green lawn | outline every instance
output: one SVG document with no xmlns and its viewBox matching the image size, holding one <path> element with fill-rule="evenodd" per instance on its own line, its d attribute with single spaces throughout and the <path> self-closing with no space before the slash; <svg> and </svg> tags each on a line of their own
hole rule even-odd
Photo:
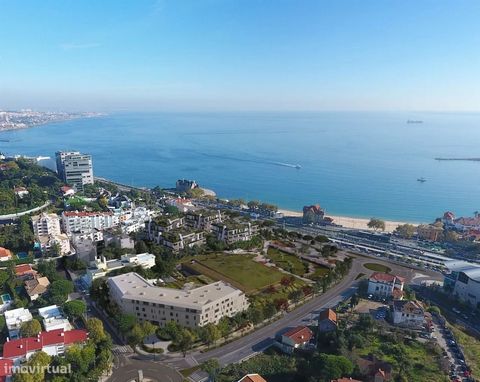
<svg viewBox="0 0 480 382">
<path fill-rule="evenodd" d="M 280 268 L 286 271 L 299 276 L 303 276 L 308 270 L 308 264 L 296 256 L 280 250 L 275 248 L 269 247 L 267 253 L 267 257 L 272 260 L 275 265 Z"/>
<path fill-rule="evenodd" d="M 309 279 L 316 280 L 323 278 L 329 271 L 330 270 L 326 267 L 315 265 L 315 269 L 313 273 L 307 276 Z"/>
<path fill-rule="evenodd" d="M 268 267 L 253 260 L 253 256 L 247 255 L 239 255 L 215 254 L 214 255 L 200 256 L 196 257 L 195 264 L 186 264 L 187 266 L 208 277 L 215 280 L 222 280 L 226 281 L 248 293 L 252 293 L 267 287 L 270 285 L 279 283 L 284 275 L 276 269 Z"/>
<path fill-rule="evenodd" d="M 387 266 L 381 264 L 375 263 L 367 263 L 363 265 L 366 268 L 372 271 L 377 272 L 390 273 L 392 269 Z"/>
</svg>

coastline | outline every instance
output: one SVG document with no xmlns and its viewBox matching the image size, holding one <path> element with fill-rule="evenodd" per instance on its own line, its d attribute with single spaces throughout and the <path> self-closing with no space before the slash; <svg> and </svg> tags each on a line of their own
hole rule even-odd
<svg viewBox="0 0 480 382">
<path fill-rule="evenodd" d="M 350 217 L 346 216 L 330 215 L 325 216 L 332 218 L 334 223 L 342 226 L 346 228 L 360 229 L 365 230 L 374 230 L 367 226 L 370 219 L 366 218 Z M 421 223 L 404 222 L 388 220 L 384 220 L 385 222 L 385 232 L 393 232 L 399 225 L 406 224 L 418 225 Z M 279 209 L 278 212 L 283 213 L 284 216 L 297 217 L 302 217 L 303 213 L 299 211 L 295 211 L 284 209 Z"/>
</svg>

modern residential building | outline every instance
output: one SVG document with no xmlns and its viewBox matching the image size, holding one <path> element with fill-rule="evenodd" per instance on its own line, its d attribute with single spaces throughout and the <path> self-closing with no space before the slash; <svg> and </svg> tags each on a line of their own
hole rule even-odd
<svg viewBox="0 0 480 382">
<path fill-rule="evenodd" d="M 70 323 L 63 313 L 56 304 L 51 306 L 43 307 L 38 309 L 38 313 L 43 319 L 43 324 L 46 332 L 58 330 L 66 331 L 72 328 Z"/>
<path fill-rule="evenodd" d="M 15 309 L 6 311 L 4 315 L 5 319 L 6 327 L 7 325 L 9 339 L 14 339 L 19 337 L 20 329 L 23 323 L 31 321 L 33 317 L 29 310 L 24 308 Z"/>
<path fill-rule="evenodd" d="M 425 320 L 425 312 L 423 308 L 419 302 L 415 301 L 403 301 L 397 300 L 393 302 L 392 308 L 393 310 L 393 322 L 395 325 L 408 327 L 413 328 L 421 329 L 423 327 Z"/>
<path fill-rule="evenodd" d="M 202 210 L 190 211 L 186 213 L 185 222 L 186 225 L 192 228 L 207 231 L 211 231 L 211 225 L 214 223 L 221 223 L 223 219 L 223 216 L 220 210 L 216 210 L 200 209 Z"/>
<path fill-rule="evenodd" d="M 78 329 L 65 331 L 60 329 L 47 332 L 41 332 L 38 336 L 34 337 L 22 338 L 14 340 L 8 340 L 3 345 L 3 358 L 6 359 L 12 360 L 15 365 L 18 365 L 21 361 L 28 360 L 36 351 L 42 351 L 51 356 L 58 356 L 63 355 L 67 347 L 75 343 L 84 343 L 88 338 L 88 331 Z"/>
<path fill-rule="evenodd" d="M 466 262 L 464 261 L 453 260 L 445 263 L 446 268 L 448 269 L 450 273 L 445 274 L 444 285 L 445 290 L 465 302 L 469 302 L 473 307 L 480 307 L 480 264 Z"/>
<path fill-rule="evenodd" d="M 314 334 L 308 327 L 304 326 L 299 326 L 294 328 L 287 331 L 286 333 L 282 334 L 275 344 L 278 347 L 283 351 L 288 354 L 292 354 L 296 349 L 303 349 L 307 347 L 314 336 Z"/>
<path fill-rule="evenodd" d="M 7 261 L 12 259 L 12 253 L 10 250 L 3 247 L 0 247 L 0 261 Z"/>
<path fill-rule="evenodd" d="M 405 280 L 403 277 L 385 273 L 375 272 L 369 278 L 368 289 L 368 293 L 376 297 L 389 299 L 390 298 L 399 299 L 403 299 L 403 291 Z"/>
<path fill-rule="evenodd" d="M 232 244 L 239 241 L 246 241 L 250 240 L 257 234 L 258 230 L 258 225 L 251 222 L 239 223 L 235 221 L 231 220 L 217 223 L 212 223 L 211 226 L 212 233 L 216 236 L 218 240 L 224 241 L 227 244 Z"/>
<path fill-rule="evenodd" d="M 337 328 L 337 316 L 335 312 L 331 309 L 326 309 L 322 311 L 319 313 L 318 328 L 319 332 L 326 332 L 335 331 Z"/>
<path fill-rule="evenodd" d="M 94 184 L 92 159 L 91 155 L 83 154 L 76 152 L 57 152 L 56 154 L 57 170 L 59 174 L 68 185 L 72 186 L 77 190 L 83 190 L 83 186 L 87 184 Z"/>
<path fill-rule="evenodd" d="M 50 283 L 47 277 L 35 277 L 37 278 L 27 280 L 24 282 L 24 286 L 27 293 L 31 301 L 33 301 L 37 299 L 48 290 Z"/>
<path fill-rule="evenodd" d="M 149 220 L 146 224 L 147 234 L 149 239 L 157 242 L 159 245 L 161 241 L 161 237 L 163 233 L 178 229 L 183 227 L 185 223 L 185 217 L 180 217 L 172 218 L 164 216 L 159 216 Z"/>
<path fill-rule="evenodd" d="M 248 308 L 248 303 L 244 293 L 226 283 L 221 281 L 193 289 L 187 290 L 181 290 L 154 286 L 135 272 L 131 272 L 107 279 L 111 297 L 118 305 L 124 313 L 135 315 L 141 321 L 146 320 L 163 327 L 171 320 L 183 326 L 192 327 L 204 326 L 209 323 L 218 323 L 221 318 L 227 316 L 232 316 Z"/>
<path fill-rule="evenodd" d="M 49 253 L 49 255 L 53 251 L 58 249 L 58 253 L 55 253 L 55 255 L 65 256 L 71 253 L 71 249 L 70 240 L 67 235 L 62 233 L 58 235 L 44 235 L 37 237 L 37 242 L 41 249 L 43 253 Z"/>
<path fill-rule="evenodd" d="M 148 253 L 144 253 L 140 254 L 126 254 L 121 256 L 121 260 L 122 262 L 131 266 L 140 266 L 145 269 L 149 269 L 155 266 L 155 262 L 156 258 L 155 255 Z"/>
<path fill-rule="evenodd" d="M 187 248 L 191 248 L 197 245 L 202 245 L 206 243 L 205 234 L 203 231 L 192 231 L 184 229 L 175 230 L 163 233 L 159 238 L 158 243 L 164 246 L 172 251 L 172 252 L 177 253 L 181 250 Z"/>
<path fill-rule="evenodd" d="M 36 237 L 54 235 L 61 235 L 60 219 L 58 215 L 53 213 L 42 213 L 42 214 L 34 216 L 31 218 L 34 234 Z"/>
<path fill-rule="evenodd" d="M 19 198 L 21 199 L 29 194 L 29 191 L 24 187 L 15 187 L 14 190 L 15 195 Z"/>
<path fill-rule="evenodd" d="M 64 211 L 62 214 L 62 228 L 67 234 L 78 233 L 84 233 L 88 234 L 97 230 L 101 231 L 107 229 L 113 228 L 119 225 L 119 216 L 110 212 L 90 212 L 68 211 Z"/>
</svg>

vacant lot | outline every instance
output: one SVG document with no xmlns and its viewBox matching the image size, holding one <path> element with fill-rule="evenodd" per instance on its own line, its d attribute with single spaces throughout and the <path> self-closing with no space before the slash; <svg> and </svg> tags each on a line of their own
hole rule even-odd
<svg viewBox="0 0 480 382">
<path fill-rule="evenodd" d="M 384 265 L 376 263 L 367 263 L 363 265 L 365 266 L 364 267 L 375 272 L 391 273 L 391 268 L 388 267 Z"/>
<path fill-rule="evenodd" d="M 247 255 L 239 255 L 213 254 L 215 255 L 201 256 L 197 257 L 193 264 L 186 264 L 186 266 L 213 279 L 226 281 L 239 288 L 247 293 L 252 293 L 256 291 L 267 287 L 270 285 L 279 283 L 284 275 L 279 271 L 254 261 L 253 256 Z"/>
<path fill-rule="evenodd" d="M 268 249 L 267 256 L 276 266 L 296 275 L 301 276 L 305 274 L 308 270 L 308 264 L 296 256 L 280 250 L 270 247 Z"/>
</svg>

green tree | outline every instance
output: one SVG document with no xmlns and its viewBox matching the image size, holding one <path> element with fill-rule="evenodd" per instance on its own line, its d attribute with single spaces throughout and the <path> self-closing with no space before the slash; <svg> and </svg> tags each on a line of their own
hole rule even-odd
<svg viewBox="0 0 480 382">
<path fill-rule="evenodd" d="M 214 358 L 211 358 L 204 362 L 201 366 L 201 370 L 205 371 L 205 372 L 209 375 L 210 381 L 215 382 L 217 376 L 220 370 L 220 365 L 218 359 Z"/>
<path fill-rule="evenodd" d="M 384 231 L 386 227 L 385 222 L 385 221 L 375 218 L 371 218 L 369 222 L 367 224 L 368 227 L 375 230 L 379 230 Z"/>
<path fill-rule="evenodd" d="M 410 238 L 415 234 L 415 230 L 416 230 L 415 226 L 414 226 L 410 224 L 403 224 L 396 227 L 395 232 L 398 236 L 409 239 Z"/>
<path fill-rule="evenodd" d="M 107 337 L 102 321 L 97 318 L 89 318 L 87 321 L 87 329 L 89 333 L 89 337 L 94 343 L 98 343 L 105 340 Z"/>
<path fill-rule="evenodd" d="M 72 301 L 66 302 L 63 307 L 64 312 L 72 319 L 75 319 L 80 317 L 85 314 L 86 310 L 86 303 L 80 300 L 74 300 Z"/>
<path fill-rule="evenodd" d="M 69 294 L 73 292 L 74 286 L 72 282 L 64 279 L 60 279 L 55 281 L 50 284 L 49 291 L 49 298 L 52 303 L 57 305 L 61 305 L 66 302 Z"/>
<path fill-rule="evenodd" d="M 31 319 L 33 320 L 22 323 L 20 329 L 20 335 L 25 338 L 26 337 L 33 337 L 38 335 L 42 330 L 42 328 L 40 322 L 36 319 Z"/>
<path fill-rule="evenodd" d="M 125 314 L 121 313 L 117 318 L 117 324 L 119 329 L 121 333 L 125 335 L 126 334 L 132 329 L 136 322 L 136 318 L 134 315 L 130 314 Z"/>
<path fill-rule="evenodd" d="M 205 326 L 204 326 L 200 332 L 200 340 L 209 346 L 215 343 L 220 339 L 221 335 L 220 331 L 214 324 L 210 323 Z"/>
<path fill-rule="evenodd" d="M 195 341 L 196 337 L 194 333 L 191 330 L 187 329 L 182 329 L 175 343 L 178 347 L 178 348 L 182 353 L 184 357 L 185 357 L 187 353 L 192 347 Z"/>
</svg>

